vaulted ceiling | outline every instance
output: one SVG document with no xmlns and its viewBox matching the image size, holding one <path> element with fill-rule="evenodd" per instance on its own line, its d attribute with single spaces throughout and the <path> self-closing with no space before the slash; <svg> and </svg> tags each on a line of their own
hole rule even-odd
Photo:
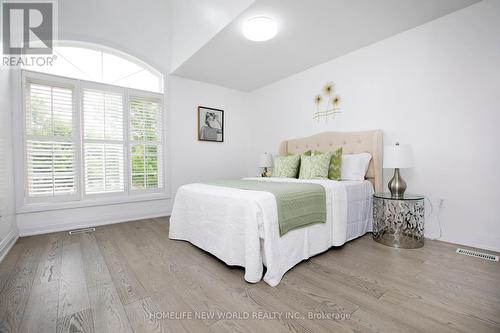
<svg viewBox="0 0 500 333">
<path fill-rule="evenodd" d="M 478 0 L 289 0 L 256 0 L 173 71 L 174 75 L 211 83 L 244 91 L 251 91 L 296 73 L 420 25 L 480 1 Z M 278 34 L 274 39 L 264 42 L 253 42 L 244 38 L 241 32 L 242 23 L 251 17 L 262 15 L 273 17 L 278 22 Z"/>
</svg>

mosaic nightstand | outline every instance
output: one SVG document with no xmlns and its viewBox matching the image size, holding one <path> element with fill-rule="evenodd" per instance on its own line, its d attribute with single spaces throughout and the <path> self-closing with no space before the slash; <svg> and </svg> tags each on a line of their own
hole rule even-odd
<svg viewBox="0 0 500 333">
<path fill-rule="evenodd" d="M 422 247 L 424 244 L 424 221 L 425 215 L 424 200 L 425 196 L 413 194 L 406 194 L 401 198 L 393 198 L 390 193 L 375 193 L 373 197 L 373 239 L 378 242 L 389 246 L 409 249 Z"/>
</svg>

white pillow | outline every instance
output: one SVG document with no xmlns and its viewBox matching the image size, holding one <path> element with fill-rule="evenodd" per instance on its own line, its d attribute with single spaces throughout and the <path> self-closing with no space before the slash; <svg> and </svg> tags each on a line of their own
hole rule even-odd
<svg viewBox="0 0 500 333">
<path fill-rule="evenodd" d="M 370 153 L 361 153 L 357 154 L 350 154 L 342 155 L 341 172 L 341 180 L 364 180 L 367 171 L 369 166 L 369 163 L 372 157 Z"/>
</svg>

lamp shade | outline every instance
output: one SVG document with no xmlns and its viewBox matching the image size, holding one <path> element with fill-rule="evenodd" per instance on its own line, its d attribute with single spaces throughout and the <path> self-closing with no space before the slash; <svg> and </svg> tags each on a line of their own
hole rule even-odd
<svg viewBox="0 0 500 333">
<path fill-rule="evenodd" d="M 272 154 L 266 153 L 262 153 L 260 156 L 259 167 L 265 168 L 269 168 L 273 166 L 273 158 Z"/>
<path fill-rule="evenodd" d="M 383 168 L 409 168 L 413 167 L 413 154 L 411 145 L 407 144 L 401 144 L 397 143 L 394 145 L 384 147 L 383 164 Z"/>
</svg>

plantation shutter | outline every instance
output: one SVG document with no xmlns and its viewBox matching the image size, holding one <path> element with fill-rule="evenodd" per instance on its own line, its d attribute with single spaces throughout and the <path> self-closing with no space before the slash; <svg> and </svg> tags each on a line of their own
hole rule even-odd
<svg viewBox="0 0 500 333">
<path fill-rule="evenodd" d="M 131 96 L 129 103 L 130 113 L 129 117 L 130 125 L 130 145 L 129 150 L 130 154 L 131 186 L 132 190 L 139 190 L 158 189 L 163 188 L 163 149 L 162 144 L 163 128 L 162 123 L 163 115 L 161 99 L 143 96 Z"/>
<path fill-rule="evenodd" d="M 24 207 L 30 210 L 72 207 L 74 203 L 89 201 L 94 202 L 110 199 L 117 202 L 135 200 L 134 197 L 146 198 L 149 192 L 155 196 L 165 194 L 164 164 L 164 127 L 163 94 L 126 88 L 102 83 L 71 79 L 27 71 L 22 71 L 24 107 L 21 118 L 14 118 L 21 120 L 23 127 L 19 129 L 23 144 L 23 171 Z M 63 203 L 52 206 L 54 202 Z"/>
<path fill-rule="evenodd" d="M 25 149 L 27 169 L 27 198 L 48 197 L 66 197 L 72 200 L 77 193 L 75 153 L 74 112 L 73 88 L 41 83 L 27 82 L 25 89 L 26 128 Z"/>
<path fill-rule="evenodd" d="M 84 130 L 83 136 L 84 146 L 83 150 L 84 154 L 84 182 L 86 194 L 99 194 L 125 191 L 124 158 L 123 99 L 123 91 L 109 91 L 83 88 L 83 114 Z"/>
</svg>

